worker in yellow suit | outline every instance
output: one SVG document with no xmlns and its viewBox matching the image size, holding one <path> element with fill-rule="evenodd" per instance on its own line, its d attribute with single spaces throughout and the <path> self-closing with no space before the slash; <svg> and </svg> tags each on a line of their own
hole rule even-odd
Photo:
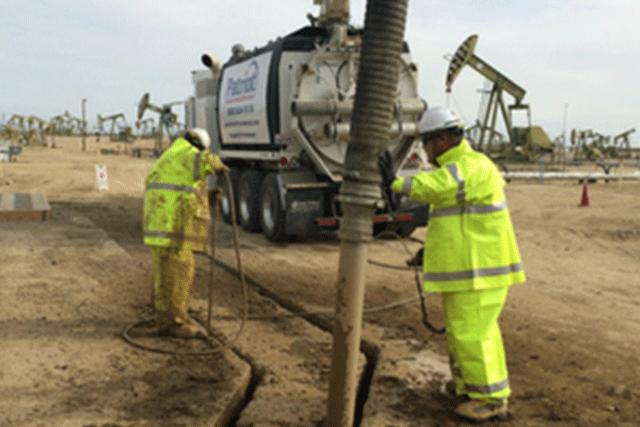
<svg viewBox="0 0 640 427">
<path fill-rule="evenodd" d="M 437 168 L 432 172 L 425 171 L 410 177 L 395 177 L 389 152 L 379 159 L 383 186 L 413 199 L 430 204 L 430 218 L 425 238 L 423 256 L 423 286 L 425 291 L 441 293 L 453 378 L 444 388 L 452 396 L 462 396 L 464 401 L 454 410 L 458 415 L 473 421 L 482 421 L 497 417 L 505 420 L 508 414 L 508 397 L 511 391 L 508 376 L 505 355 L 498 319 L 506 299 L 508 286 L 526 281 L 504 192 L 505 182 L 495 164 L 484 154 L 474 151 L 464 138 L 462 121 L 453 111 L 438 107 L 426 110 L 419 124 L 419 131 L 429 162 Z"/>
<path fill-rule="evenodd" d="M 221 176 L 228 174 L 228 169 L 217 155 L 210 152 L 210 137 L 203 128 L 184 131 L 157 160 L 152 167 L 145 181 L 146 190 L 144 199 L 143 216 L 144 243 L 151 248 L 154 266 L 153 281 L 157 330 L 160 334 L 192 339 L 204 331 L 189 321 L 188 312 L 191 289 L 194 277 L 194 252 L 209 252 L 209 234 L 210 216 L 207 183 L 207 176 L 215 173 Z"/>
</svg>

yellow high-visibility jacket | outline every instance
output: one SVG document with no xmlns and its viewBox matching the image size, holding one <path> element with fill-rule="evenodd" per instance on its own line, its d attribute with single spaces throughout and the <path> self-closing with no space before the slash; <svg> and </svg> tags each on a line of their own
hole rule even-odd
<svg viewBox="0 0 640 427">
<path fill-rule="evenodd" d="M 526 281 L 504 192 L 505 182 L 496 166 L 487 156 L 472 149 L 465 139 L 458 145 L 448 150 L 437 158 L 440 167 L 434 172 L 423 172 L 411 177 L 397 178 L 391 185 L 392 190 L 417 200 L 430 203 L 430 216 L 424 244 L 424 290 L 430 292 L 447 292 L 477 290 L 507 286 Z"/>
<path fill-rule="evenodd" d="M 200 151 L 183 138 L 178 138 L 172 144 L 153 165 L 145 181 L 146 187 L 143 210 L 143 221 L 144 243 L 151 246 L 174 247 L 181 247 L 201 252 L 207 252 L 209 248 L 209 233 L 210 213 L 206 177 L 221 168 L 223 164 L 219 157 L 206 150 Z"/>
</svg>

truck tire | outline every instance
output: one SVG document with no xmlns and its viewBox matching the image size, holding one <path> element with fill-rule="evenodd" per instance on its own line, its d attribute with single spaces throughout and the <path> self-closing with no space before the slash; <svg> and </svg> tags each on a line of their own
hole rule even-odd
<svg viewBox="0 0 640 427">
<path fill-rule="evenodd" d="M 240 175 L 237 188 L 237 193 L 238 219 L 242 229 L 248 232 L 255 232 L 260 230 L 260 216 L 259 212 L 260 188 L 262 177 L 261 173 L 252 169 L 246 169 Z"/>
<path fill-rule="evenodd" d="M 232 220 L 231 199 L 228 193 L 228 183 L 224 182 L 222 186 L 222 196 L 219 202 L 219 205 L 221 216 L 224 222 L 228 224 L 232 224 Z M 238 183 L 239 171 L 237 168 L 230 168 L 228 180 L 230 180 L 233 193 L 233 199 L 235 202 L 236 223 L 238 222 L 238 218 L 237 187 Z"/>
<path fill-rule="evenodd" d="M 275 174 L 269 174 L 264 179 L 261 186 L 260 211 L 260 217 L 262 232 L 268 240 L 275 242 L 286 240 L 288 237 L 285 232 L 285 215 L 280 198 L 277 178 Z"/>
</svg>

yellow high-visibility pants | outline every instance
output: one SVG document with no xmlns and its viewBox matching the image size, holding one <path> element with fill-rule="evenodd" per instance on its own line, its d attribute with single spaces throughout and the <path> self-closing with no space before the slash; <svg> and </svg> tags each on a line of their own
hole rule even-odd
<svg viewBox="0 0 640 427">
<path fill-rule="evenodd" d="M 156 327 L 162 329 L 176 323 L 184 323 L 188 318 L 188 311 L 195 270 L 194 252 L 190 249 L 151 246 L 154 268 L 153 284 L 155 297 L 154 302 L 156 314 Z"/>
<path fill-rule="evenodd" d="M 485 401 L 497 401 L 506 399 L 511 393 L 508 377 L 504 347 L 498 323 L 498 319 L 506 299 L 508 287 L 475 291 L 442 293 L 443 310 L 451 360 L 451 371 L 457 386 L 458 394 L 466 393 L 470 398 Z"/>
</svg>

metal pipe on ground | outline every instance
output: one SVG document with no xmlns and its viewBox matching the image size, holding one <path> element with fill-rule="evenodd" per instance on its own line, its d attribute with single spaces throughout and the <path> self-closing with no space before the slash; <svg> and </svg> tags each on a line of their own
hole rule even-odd
<svg viewBox="0 0 640 427">
<path fill-rule="evenodd" d="M 400 59 L 404 37 L 408 0 L 368 0 L 350 136 L 351 140 L 348 146 L 345 159 L 346 173 L 338 196 L 343 209 L 343 218 L 339 232 L 341 242 L 335 316 L 333 330 L 332 358 L 326 424 L 333 427 L 353 427 L 357 385 L 357 363 L 360 343 L 368 246 L 372 238 L 371 221 L 376 208 L 382 200 L 378 159 L 389 143 L 389 135 L 393 114 L 393 106 L 398 82 Z"/>
<path fill-rule="evenodd" d="M 614 180 L 618 179 L 627 180 L 640 180 L 640 172 L 618 173 L 614 172 L 610 173 L 600 172 L 586 172 L 574 171 L 558 172 L 546 171 L 542 172 L 530 171 L 516 171 L 512 172 L 502 172 L 503 177 L 507 180 L 523 179 L 556 180 L 582 180 L 586 181 L 591 180 Z"/>
</svg>

